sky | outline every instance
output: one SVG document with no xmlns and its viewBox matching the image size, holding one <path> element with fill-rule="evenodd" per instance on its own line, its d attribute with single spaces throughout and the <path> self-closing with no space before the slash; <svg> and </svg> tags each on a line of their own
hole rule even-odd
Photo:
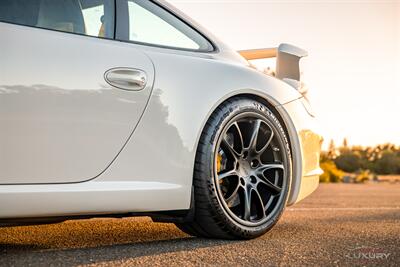
<svg viewBox="0 0 400 267">
<path fill-rule="evenodd" d="M 361 145 L 366 146 L 390 142 L 400 145 L 400 0 L 363 0 L 334 1 L 322 0 L 256 0 L 168 0 L 173 4 L 190 16 L 236 50 L 256 48 L 276 47 L 281 43 L 289 43 L 308 50 L 310 56 L 302 61 L 303 79 L 310 89 L 310 99 L 313 107 L 318 116 L 321 132 L 324 137 L 326 147 L 332 138 L 339 145 L 346 136 L 350 145 Z"/>
</svg>

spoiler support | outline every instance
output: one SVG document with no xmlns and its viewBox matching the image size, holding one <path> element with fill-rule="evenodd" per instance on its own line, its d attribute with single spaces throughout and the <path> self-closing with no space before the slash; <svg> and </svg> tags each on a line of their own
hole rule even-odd
<svg viewBox="0 0 400 267">
<path fill-rule="evenodd" d="M 239 51 L 239 54 L 243 56 L 246 60 L 252 60 L 272 58 L 277 58 L 276 69 L 276 77 L 281 80 L 288 79 L 300 81 L 300 59 L 304 57 L 308 56 L 307 51 L 292 45 L 288 44 L 282 44 L 277 48 L 255 49 L 249 50 L 245 50 Z"/>
</svg>

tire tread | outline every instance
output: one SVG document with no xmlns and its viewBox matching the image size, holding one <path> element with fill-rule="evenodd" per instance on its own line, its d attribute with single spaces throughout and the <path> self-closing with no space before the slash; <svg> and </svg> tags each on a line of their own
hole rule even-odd
<svg viewBox="0 0 400 267">
<path fill-rule="evenodd" d="M 178 228 L 190 235 L 206 238 L 229 239 L 248 239 L 256 237 L 266 232 L 254 234 L 250 231 L 242 229 L 239 227 L 228 227 L 228 220 L 222 210 L 215 207 L 215 204 L 218 203 L 218 197 L 210 180 L 207 172 L 209 156 L 210 147 L 212 143 L 213 136 L 223 118 L 228 115 L 239 105 L 244 101 L 256 102 L 251 99 L 243 97 L 236 97 L 225 102 L 215 110 L 205 125 L 202 135 L 199 142 L 195 160 L 193 180 L 194 189 L 195 213 L 194 220 L 183 224 L 177 224 Z M 273 219 L 276 220 L 280 218 L 280 214 L 278 217 Z"/>
</svg>

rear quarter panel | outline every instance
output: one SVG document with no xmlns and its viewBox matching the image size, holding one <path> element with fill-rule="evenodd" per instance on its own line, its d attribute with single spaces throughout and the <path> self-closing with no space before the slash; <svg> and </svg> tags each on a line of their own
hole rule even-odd
<svg viewBox="0 0 400 267">
<path fill-rule="evenodd" d="M 243 94 L 251 94 L 263 97 L 273 105 L 279 105 L 301 97 L 299 93 L 288 85 L 274 78 L 262 74 L 255 70 L 241 64 L 217 58 L 224 53 L 206 54 L 157 48 L 142 47 L 143 51 L 152 59 L 156 70 L 153 92 L 148 106 L 139 125 L 127 146 L 119 156 L 116 162 L 101 176 L 96 180 L 101 181 L 122 181 L 133 180 L 180 184 L 185 190 L 179 191 L 180 197 L 178 202 L 170 203 L 171 209 L 189 209 L 194 164 L 197 146 L 204 126 L 210 116 L 217 106 L 232 96 Z"/>
<path fill-rule="evenodd" d="M 291 192 L 288 201 L 288 205 L 292 205 L 300 201 L 315 191 L 319 183 L 319 176 L 323 173 L 319 165 L 319 161 L 322 141 L 323 141 L 318 124 L 317 119 L 309 114 L 304 104 L 305 99 L 299 99 L 277 107 L 278 112 L 279 112 L 289 126 L 288 130 L 292 146 L 293 167 L 294 169 L 291 187 Z"/>
</svg>

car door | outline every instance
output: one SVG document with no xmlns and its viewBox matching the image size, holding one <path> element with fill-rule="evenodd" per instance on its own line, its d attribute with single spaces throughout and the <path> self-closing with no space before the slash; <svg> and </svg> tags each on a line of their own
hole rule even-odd
<svg viewBox="0 0 400 267">
<path fill-rule="evenodd" d="M 104 172 L 116 158 L 134 131 L 144 111 L 151 93 L 154 79 L 154 70 L 151 60 L 133 45 L 114 40 L 115 12 L 115 0 L 1 0 L 0 5 L 0 179 L 0 184 L 72 183 L 90 180 Z"/>
</svg>

